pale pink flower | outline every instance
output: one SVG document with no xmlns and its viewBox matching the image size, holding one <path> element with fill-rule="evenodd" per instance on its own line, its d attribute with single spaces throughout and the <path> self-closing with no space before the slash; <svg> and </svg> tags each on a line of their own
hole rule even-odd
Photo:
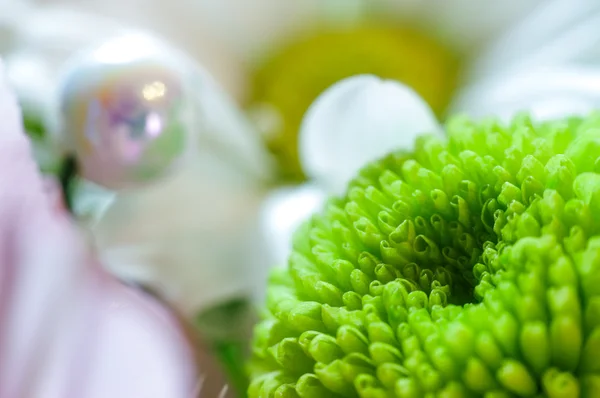
<svg viewBox="0 0 600 398">
<path fill-rule="evenodd" d="M 30 144 L 22 130 L 19 108 L 5 84 L 0 62 L 0 397 L 7 398 L 163 398 L 191 398 L 198 382 L 193 353 L 175 317 L 159 303 L 109 277 L 95 260 L 83 237 L 64 211 L 55 185 L 43 180 L 32 157 Z"/>
</svg>

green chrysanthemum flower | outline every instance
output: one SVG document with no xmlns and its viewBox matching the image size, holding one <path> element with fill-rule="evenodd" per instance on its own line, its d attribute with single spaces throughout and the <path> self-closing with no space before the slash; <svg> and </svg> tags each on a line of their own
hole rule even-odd
<svg viewBox="0 0 600 398">
<path fill-rule="evenodd" d="M 395 153 L 366 167 L 350 185 L 346 198 L 330 200 L 322 214 L 315 216 L 297 232 L 287 270 L 276 270 L 271 277 L 265 319 L 256 327 L 249 397 L 579 397 L 599 396 L 600 392 L 600 113 L 584 119 L 572 119 L 536 125 L 522 115 L 506 127 L 493 120 L 477 124 L 460 117 L 449 122 L 447 143 L 426 135 L 418 140 L 414 153 Z"/>
</svg>

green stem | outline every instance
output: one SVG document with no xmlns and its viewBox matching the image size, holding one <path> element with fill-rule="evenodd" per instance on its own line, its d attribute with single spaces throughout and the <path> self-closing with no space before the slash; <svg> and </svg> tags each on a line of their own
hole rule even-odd
<svg viewBox="0 0 600 398">
<path fill-rule="evenodd" d="M 67 210 L 72 213 L 72 209 L 73 203 L 72 196 L 74 184 L 78 173 L 78 168 L 76 160 L 74 156 L 68 155 L 63 161 L 60 167 L 59 174 L 59 180 L 65 203 Z"/>
</svg>

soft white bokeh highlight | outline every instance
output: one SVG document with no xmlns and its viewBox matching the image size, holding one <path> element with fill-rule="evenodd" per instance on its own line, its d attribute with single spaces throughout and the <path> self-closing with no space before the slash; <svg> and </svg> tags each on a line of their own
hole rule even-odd
<svg viewBox="0 0 600 398">
<path fill-rule="evenodd" d="M 346 186 L 362 167 L 395 149 L 411 149 L 417 135 L 427 133 L 440 133 L 440 127 L 431 109 L 412 89 L 398 82 L 380 79 L 371 75 L 360 75 L 340 81 L 328 89 L 311 105 L 302 123 L 299 139 L 299 147 L 301 163 L 306 174 L 329 193 L 340 194 L 345 192 Z"/>
</svg>

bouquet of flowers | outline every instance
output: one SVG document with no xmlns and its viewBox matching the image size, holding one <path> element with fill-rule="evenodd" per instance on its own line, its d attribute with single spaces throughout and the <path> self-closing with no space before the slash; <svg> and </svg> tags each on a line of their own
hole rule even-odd
<svg viewBox="0 0 600 398">
<path fill-rule="evenodd" d="M 475 15 L 456 12 L 458 1 L 432 11 L 382 0 L 370 8 L 360 1 L 336 7 L 331 0 L 318 7 L 319 22 L 287 42 L 263 44 L 261 60 L 249 62 L 248 95 L 240 110 L 222 77 L 164 39 L 118 22 L 89 17 L 85 38 L 73 34 L 68 23 L 44 25 L 48 18 L 83 21 L 85 13 L 15 8 L 22 25 L 1 21 L 13 33 L 0 68 L 0 158 L 4 165 L 0 174 L 0 397 L 99 397 L 169 398 L 247 396 L 251 398 L 348 397 L 594 397 L 600 394 L 600 244 L 600 112 L 600 70 L 592 54 L 600 34 L 598 5 L 591 1 L 568 6 L 560 1 L 509 7 L 505 33 L 491 25 L 493 11 L 482 12 L 480 29 Z M 32 26 L 70 38 L 69 46 L 44 48 L 46 34 L 33 35 Z M 386 18 L 392 12 L 405 18 Z"/>
</svg>

